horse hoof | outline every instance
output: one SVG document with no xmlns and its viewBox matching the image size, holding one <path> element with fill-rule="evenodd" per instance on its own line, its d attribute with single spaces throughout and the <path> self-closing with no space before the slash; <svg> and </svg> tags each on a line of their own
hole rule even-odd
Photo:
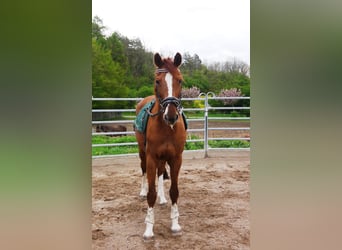
<svg viewBox="0 0 342 250">
<path fill-rule="evenodd" d="M 147 194 L 144 194 L 140 193 L 139 195 L 140 199 L 145 200 L 146 200 L 147 196 Z"/>
<path fill-rule="evenodd" d="M 147 236 L 143 235 L 143 238 L 144 242 L 149 242 L 154 241 L 154 235 L 150 236 Z"/>
<path fill-rule="evenodd" d="M 182 234 L 182 230 L 180 229 L 178 230 L 171 230 L 172 234 L 172 236 L 181 236 Z"/>
<path fill-rule="evenodd" d="M 172 224 L 171 229 L 172 235 L 176 236 L 177 235 L 181 235 L 182 231 L 182 228 L 181 227 L 178 223 L 173 225 Z"/>
<path fill-rule="evenodd" d="M 145 192 L 140 192 L 139 196 L 142 197 L 147 197 L 147 193 Z"/>
<path fill-rule="evenodd" d="M 167 204 L 167 201 L 165 200 L 166 201 L 161 201 L 160 200 L 159 205 L 164 206 L 168 205 Z"/>
</svg>

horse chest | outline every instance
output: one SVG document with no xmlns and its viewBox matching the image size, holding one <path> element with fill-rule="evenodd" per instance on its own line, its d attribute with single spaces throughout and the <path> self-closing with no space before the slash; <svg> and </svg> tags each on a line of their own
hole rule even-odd
<svg viewBox="0 0 342 250">
<path fill-rule="evenodd" d="M 153 147 L 153 154 L 158 158 L 164 160 L 168 160 L 173 158 L 182 153 L 183 149 L 183 147 L 170 143 L 163 143 L 157 147 Z"/>
<path fill-rule="evenodd" d="M 161 151 L 166 151 L 175 150 L 179 149 L 183 144 L 184 146 L 184 142 L 174 139 L 176 138 L 164 137 L 161 137 L 157 138 L 152 138 L 151 140 L 147 141 L 149 147 L 160 150 Z"/>
<path fill-rule="evenodd" d="M 159 133 L 154 135 L 156 136 L 150 136 L 148 140 L 147 141 L 147 148 L 151 153 L 156 155 L 159 158 L 166 158 L 171 157 L 171 158 L 182 153 L 184 149 L 184 146 L 186 137 L 179 134 L 176 137 L 175 134 L 164 132 L 166 133 Z"/>
</svg>

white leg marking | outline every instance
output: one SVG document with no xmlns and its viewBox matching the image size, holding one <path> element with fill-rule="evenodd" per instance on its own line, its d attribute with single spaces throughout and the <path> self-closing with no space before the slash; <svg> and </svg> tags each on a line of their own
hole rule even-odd
<svg viewBox="0 0 342 250">
<path fill-rule="evenodd" d="M 147 214 L 145 220 L 146 225 L 146 229 L 143 235 L 144 240 L 145 239 L 149 239 L 153 237 L 154 235 L 153 231 L 154 219 L 154 211 L 152 207 L 148 207 Z"/>
<path fill-rule="evenodd" d="M 172 233 L 179 233 L 181 230 L 181 228 L 178 222 L 179 213 L 178 211 L 178 207 L 176 203 L 175 204 L 171 206 L 171 222 L 172 220 L 171 229 Z"/>
<path fill-rule="evenodd" d="M 147 178 L 146 174 L 147 173 L 143 174 L 142 178 L 141 189 L 140 195 L 141 197 L 145 197 L 147 196 L 148 188 Z"/>
<path fill-rule="evenodd" d="M 161 204 L 162 205 L 167 203 L 167 201 L 165 197 L 164 190 L 164 182 L 163 175 L 160 175 L 158 179 L 158 194 L 157 192 L 159 199 L 159 204 Z"/>
</svg>

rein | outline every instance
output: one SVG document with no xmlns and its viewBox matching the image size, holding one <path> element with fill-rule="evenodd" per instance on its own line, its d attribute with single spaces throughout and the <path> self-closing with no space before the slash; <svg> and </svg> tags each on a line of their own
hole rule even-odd
<svg viewBox="0 0 342 250">
<path fill-rule="evenodd" d="M 168 104 L 172 104 L 176 106 L 178 113 L 182 114 L 182 110 L 183 108 L 181 104 L 181 96 L 180 98 L 172 97 L 167 97 L 163 99 L 160 98 L 158 91 L 156 94 L 159 101 L 160 108 L 158 112 L 154 113 L 154 114 L 149 111 L 151 110 L 147 110 L 148 115 L 152 117 L 156 116 L 162 113 L 164 113 L 165 109 Z M 167 73 L 170 71 L 164 68 L 157 68 L 156 71 L 156 73 Z"/>
</svg>

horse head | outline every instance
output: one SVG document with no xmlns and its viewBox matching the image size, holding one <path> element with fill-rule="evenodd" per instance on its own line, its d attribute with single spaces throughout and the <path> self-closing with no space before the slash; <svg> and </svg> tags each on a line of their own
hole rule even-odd
<svg viewBox="0 0 342 250">
<path fill-rule="evenodd" d="M 162 59 L 160 55 L 157 52 L 154 56 L 154 63 L 157 68 L 155 74 L 155 94 L 158 100 L 160 107 L 160 111 L 163 115 L 163 118 L 167 125 L 172 126 L 177 122 L 178 118 L 182 111 L 181 100 L 181 94 L 182 84 L 183 78 L 179 69 L 178 68 L 182 62 L 182 56 L 178 53 L 176 54 L 173 60 L 170 58 L 166 58 Z"/>
</svg>

